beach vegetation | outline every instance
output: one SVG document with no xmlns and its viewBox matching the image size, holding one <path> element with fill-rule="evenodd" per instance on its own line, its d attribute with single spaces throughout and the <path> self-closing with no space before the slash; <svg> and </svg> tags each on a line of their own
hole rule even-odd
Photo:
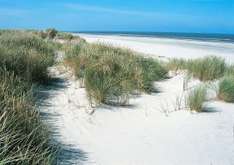
<svg viewBox="0 0 234 165">
<path fill-rule="evenodd" d="M 219 83 L 218 98 L 221 100 L 223 100 L 227 102 L 234 102 L 234 76 L 226 76 L 222 78 Z"/>
<path fill-rule="evenodd" d="M 48 77 L 47 71 L 47 67 L 52 65 L 54 62 L 54 50 L 52 45 L 36 36 L 23 32 L 18 32 L 20 33 L 10 34 L 6 33 L 0 36 L 0 66 L 6 68 L 6 70 L 10 71 L 28 81 L 39 82 L 43 82 L 47 81 Z"/>
<path fill-rule="evenodd" d="M 76 37 L 72 35 L 73 34 L 62 32 L 58 32 L 57 36 L 55 37 L 58 39 L 62 39 L 70 41 Z"/>
<path fill-rule="evenodd" d="M 113 104 L 124 105 L 128 103 L 129 96 L 135 91 L 148 92 L 146 93 L 152 92 L 154 88 L 153 83 L 155 81 L 160 80 L 165 78 L 167 74 L 167 70 L 156 60 L 151 59 L 147 59 L 130 50 L 121 48 L 114 47 L 110 45 L 98 44 L 92 44 L 84 43 L 72 47 L 67 53 L 67 57 L 65 61 L 73 69 L 75 74 L 77 78 L 84 80 L 86 90 L 90 99 L 95 101 L 97 103 Z"/>
<path fill-rule="evenodd" d="M 187 68 L 187 60 L 180 58 L 173 58 L 169 59 L 169 60 L 166 65 L 169 71 L 170 70 L 176 71 L 180 70 L 183 70 Z"/>
<path fill-rule="evenodd" d="M 207 57 L 195 59 L 186 60 L 180 59 L 170 59 L 167 65 L 170 70 L 187 70 L 188 74 L 189 74 L 193 77 L 198 79 L 202 81 L 210 81 L 218 79 L 224 76 L 225 72 L 226 72 L 227 66 L 224 59 L 220 57 L 212 56 L 207 56 Z"/>
<path fill-rule="evenodd" d="M 225 76 L 234 76 L 234 65 L 232 64 L 233 65 L 229 65 L 226 67 Z"/>
<path fill-rule="evenodd" d="M 224 75 L 226 68 L 225 60 L 223 58 L 214 56 L 207 56 L 207 57 L 191 60 L 188 61 L 187 67 L 188 73 L 192 75 L 193 77 L 197 78 L 202 81 L 210 81 L 215 80 L 220 78 Z"/>
<path fill-rule="evenodd" d="M 0 115 L 0 164 L 51 164 L 55 161 L 56 149 L 50 142 L 50 135 L 46 125 L 44 125 L 40 118 L 39 112 L 35 108 L 33 101 L 33 94 L 31 91 L 31 84 L 23 80 L 12 73 L 5 70 L 1 68 L 0 71 L 0 110 L 1 108 Z"/>
<path fill-rule="evenodd" d="M 58 32 L 57 30 L 53 28 L 48 28 L 50 29 L 46 29 L 46 31 L 45 31 L 47 35 L 48 38 L 50 39 L 54 39 L 56 36 Z"/>
<path fill-rule="evenodd" d="M 30 32 L 16 31 L 1 31 L 0 40 L 0 147 L 0 164 L 20 164 L 24 165 L 39 164 L 52 164 L 55 162 L 57 149 L 51 142 L 50 133 L 46 125 L 41 120 L 39 111 L 36 109 L 33 88 L 38 84 L 43 83 L 48 80 L 47 68 L 53 64 L 54 50 L 48 43 Z"/>
<path fill-rule="evenodd" d="M 204 103 L 206 100 L 206 95 L 207 91 L 206 87 L 202 86 L 199 86 L 189 92 L 187 97 L 186 102 L 190 111 L 202 112 L 204 107 L 203 108 Z"/>
<path fill-rule="evenodd" d="M 142 75 L 143 81 L 142 79 L 143 85 L 143 90 L 148 93 L 154 92 L 155 90 L 154 82 L 157 81 L 159 81 L 167 78 L 168 76 L 168 70 L 164 65 L 162 61 L 160 65 L 160 61 L 152 58 L 146 58 L 139 56 L 139 58 L 137 58 L 137 62 L 142 70 Z"/>
</svg>

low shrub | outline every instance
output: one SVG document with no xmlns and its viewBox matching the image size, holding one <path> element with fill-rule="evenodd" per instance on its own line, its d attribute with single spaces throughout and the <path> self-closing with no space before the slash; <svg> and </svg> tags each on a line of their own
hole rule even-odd
<svg viewBox="0 0 234 165">
<path fill-rule="evenodd" d="M 234 77 L 232 76 L 225 76 L 219 83 L 218 98 L 227 102 L 234 102 Z"/>
<path fill-rule="evenodd" d="M 188 106 L 191 111 L 202 112 L 203 110 L 203 103 L 205 102 L 206 98 L 206 91 L 207 91 L 205 87 L 204 86 L 200 86 L 196 88 L 189 92 L 188 95 L 186 102 Z"/>
</svg>

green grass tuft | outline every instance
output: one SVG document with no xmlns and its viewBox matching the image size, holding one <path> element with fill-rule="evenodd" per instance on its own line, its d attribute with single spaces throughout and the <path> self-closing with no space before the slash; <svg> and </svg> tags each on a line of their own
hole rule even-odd
<svg viewBox="0 0 234 165">
<path fill-rule="evenodd" d="M 153 83 L 156 81 L 158 81 L 167 78 L 168 71 L 164 65 L 161 65 L 158 60 L 156 60 L 151 58 L 147 58 L 139 57 L 137 60 L 138 63 L 142 69 L 143 83 L 143 90 L 148 93 L 154 92 L 155 88 Z"/>
<path fill-rule="evenodd" d="M 189 92 L 188 96 L 186 101 L 188 106 L 191 111 L 202 112 L 203 110 L 203 103 L 204 103 L 206 99 L 206 95 L 207 91 L 205 87 L 204 86 L 200 86 L 196 88 Z"/>
<path fill-rule="evenodd" d="M 227 102 L 234 102 L 234 77 L 232 76 L 225 76 L 219 83 L 219 85 L 218 98 Z"/>
</svg>

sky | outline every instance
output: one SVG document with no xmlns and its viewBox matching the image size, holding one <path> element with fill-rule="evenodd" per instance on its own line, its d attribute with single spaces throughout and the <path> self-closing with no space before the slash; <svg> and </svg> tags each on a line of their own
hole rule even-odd
<svg viewBox="0 0 234 165">
<path fill-rule="evenodd" d="M 65 31 L 126 31 L 157 32 L 184 32 L 207 33 L 221 33 L 234 34 L 234 0 L 0 0 L 0 28 L 3 29 L 7 28 L 16 29 L 26 28 L 29 29 L 42 29 L 51 27 Z"/>
</svg>

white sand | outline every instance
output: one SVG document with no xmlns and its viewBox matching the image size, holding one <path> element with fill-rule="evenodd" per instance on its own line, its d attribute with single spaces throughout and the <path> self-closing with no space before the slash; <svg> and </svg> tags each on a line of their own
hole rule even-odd
<svg viewBox="0 0 234 165">
<path fill-rule="evenodd" d="M 80 34 L 80 36 L 84 38 L 89 42 L 97 42 L 113 44 L 114 46 L 118 46 L 128 48 L 148 55 L 152 57 L 160 56 L 171 57 L 192 58 L 205 57 L 203 56 L 212 55 L 221 56 L 227 60 L 227 62 L 230 61 L 234 62 L 234 44 L 229 43 L 213 42 L 198 41 L 190 40 L 169 39 L 163 38 L 140 37 L 115 36 L 107 35 L 98 35 Z"/>
<path fill-rule="evenodd" d="M 51 105 L 43 110 L 57 115 L 55 124 L 62 143 L 71 145 L 75 148 L 78 148 L 87 153 L 88 158 L 83 164 L 106 165 L 234 165 L 234 104 L 230 104 L 218 101 L 211 101 L 205 104 L 213 112 L 205 113 L 192 113 L 185 110 L 183 99 L 183 83 L 184 75 L 180 74 L 168 80 L 156 83 L 161 92 L 150 95 L 142 95 L 130 100 L 131 106 L 125 107 L 119 107 L 103 106 L 95 109 L 95 113 L 92 116 L 87 113 L 90 109 L 84 88 L 80 88 L 77 82 L 65 74 L 59 73 L 56 66 L 52 72 L 57 74 L 54 76 L 65 80 L 63 88 L 52 91 L 53 97 L 49 97 L 47 101 Z M 150 44 L 151 38 L 148 42 L 138 41 L 143 39 L 124 38 L 110 37 L 103 36 L 101 41 L 110 42 L 115 45 L 128 47 L 137 51 L 146 52 L 152 55 L 156 54 L 171 57 L 176 56 L 186 57 L 182 52 L 198 57 L 213 51 L 220 55 L 228 59 L 228 55 L 233 49 L 231 46 L 229 51 L 223 50 L 225 55 L 223 56 L 221 50 L 204 46 L 197 48 L 193 46 L 189 47 L 185 41 L 180 47 L 180 44 L 174 45 L 174 41 L 164 43 L 157 44 L 154 42 Z M 90 42 L 98 41 L 101 37 L 92 36 L 84 37 Z M 189 83 L 189 87 L 196 85 L 200 82 L 194 82 Z M 71 161 L 75 164 L 82 162 L 79 159 Z M 181 98 L 182 102 L 180 107 L 178 103 Z M 225 45 L 229 48 L 230 45 Z"/>
</svg>

